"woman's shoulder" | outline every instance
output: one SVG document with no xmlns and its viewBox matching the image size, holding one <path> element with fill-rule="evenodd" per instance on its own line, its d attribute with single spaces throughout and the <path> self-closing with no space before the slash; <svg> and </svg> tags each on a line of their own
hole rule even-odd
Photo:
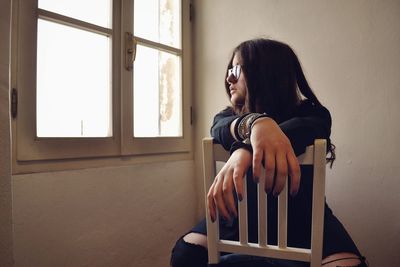
<svg viewBox="0 0 400 267">
<path fill-rule="evenodd" d="M 221 111 L 216 115 L 228 116 L 231 116 L 236 115 L 236 114 L 233 108 L 229 106 L 226 107 Z"/>
<path fill-rule="evenodd" d="M 328 109 L 324 106 L 321 104 L 312 102 L 311 100 L 307 99 L 303 100 L 302 100 L 296 109 L 295 114 L 296 112 L 295 116 L 305 117 L 306 116 L 315 115 L 322 116 L 326 116 L 330 117 L 330 113 Z"/>
</svg>

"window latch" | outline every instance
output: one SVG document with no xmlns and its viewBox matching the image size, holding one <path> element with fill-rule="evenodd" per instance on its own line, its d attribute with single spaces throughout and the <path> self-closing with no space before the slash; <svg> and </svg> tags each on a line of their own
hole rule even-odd
<svg viewBox="0 0 400 267">
<path fill-rule="evenodd" d="M 133 68 L 133 63 L 135 59 L 136 55 L 136 42 L 132 33 L 126 32 L 125 35 L 125 68 L 129 71 L 131 71 Z"/>
<path fill-rule="evenodd" d="M 17 89 L 13 88 L 11 92 L 11 115 L 13 119 L 16 118 L 17 114 L 18 106 L 18 96 Z"/>
</svg>

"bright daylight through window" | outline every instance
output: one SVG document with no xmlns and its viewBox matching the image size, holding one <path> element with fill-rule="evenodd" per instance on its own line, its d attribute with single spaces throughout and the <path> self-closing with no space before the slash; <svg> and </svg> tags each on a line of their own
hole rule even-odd
<svg viewBox="0 0 400 267">
<path fill-rule="evenodd" d="M 112 136 L 112 121 L 111 102 L 112 98 L 111 71 L 111 42 L 110 37 L 38 18 L 37 51 L 37 137 L 107 137 Z M 92 1 L 71 0 L 67 1 L 39 0 L 37 5 L 40 9 L 56 13 L 105 27 L 111 27 L 112 4 L 110 0 Z M 92 8 L 95 3 L 96 8 Z"/>
<path fill-rule="evenodd" d="M 182 111 L 181 100 L 181 79 L 180 75 L 181 69 L 181 19 L 180 21 L 181 8 L 179 0 L 161 0 L 159 1 L 135 1 L 134 18 L 134 35 L 138 37 L 170 47 L 162 50 L 158 47 L 148 48 L 144 46 L 138 46 L 134 69 L 134 136 L 140 137 L 159 136 L 182 136 L 182 124 L 181 115 Z"/>
<path fill-rule="evenodd" d="M 113 135 L 112 127 L 111 36 L 62 25 L 56 22 L 38 19 L 37 79 L 37 137 L 109 137 Z M 133 136 L 138 137 L 182 136 L 181 32 L 181 9 L 180 0 L 135 0 L 134 5 L 134 36 L 137 37 L 136 55 L 133 72 L 133 129 Z M 67 1 L 39 0 L 39 8 L 45 10 L 91 23 L 102 27 L 111 28 L 112 4 L 110 0 L 94 1 Z M 95 4 L 97 8 L 91 8 Z"/>
</svg>

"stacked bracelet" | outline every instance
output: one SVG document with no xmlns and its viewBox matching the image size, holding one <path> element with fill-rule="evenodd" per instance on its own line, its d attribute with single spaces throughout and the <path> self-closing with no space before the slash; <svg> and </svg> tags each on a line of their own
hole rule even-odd
<svg viewBox="0 0 400 267">
<path fill-rule="evenodd" d="M 258 119 L 262 117 L 267 117 L 269 116 L 264 113 L 263 114 L 257 113 L 247 113 L 249 114 L 245 114 L 238 118 L 234 128 L 234 132 L 236 137 L 239 141 L 249 140 L 251 134 L 251 130 L 255 121 Z M 250 142 L 246 142 L 244 143 L 248 143 Z"/>
<path fill-rule="evenodd" d="M 236 139 L 242 141 L 239 134 L 239 126 L 240 124 L 243 120 L 249 113 L 247 113 L 242 115 L 241 115 L 237 120 L 235 124 L 234 131 L 234 132 Z"/>
<path fill-rule="evenodd" d="M 247 138 L 249 137 L 249 123 L 252 119 L 257 113 L 249 113 L 242 119 L 238 125 L 238 130 L 239 140 L 242 141 Z"/>
<path fill-rule="evenodd" d="M 249 123 L 249 131 L 251 134 L 251 131 L 256 120 L 260 118 L 266 117 L 270 117 L 265 113 L 261 113 L 263 114 L 258 114 L 252 118 L 252 119 Z"/>
</svg>

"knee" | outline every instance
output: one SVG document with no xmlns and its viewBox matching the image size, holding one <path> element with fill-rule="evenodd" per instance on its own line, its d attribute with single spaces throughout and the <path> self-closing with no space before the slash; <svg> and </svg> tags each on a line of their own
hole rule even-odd
<svg viewBox="0 0 400 267">
<path fill-rule="evenodd" d="M 170 267 L 185 267 L 189 266 L 196 267 L 203 267 L 207 266 L 208 260 L 208 254 L 206 248 L 200 245 L 189 243 L 182 239 L 181 237 L 176 243 L 172 251 L 170 263 Z"/>
<path fill-rule="evenodd" d="M 366 267 L 368 266 L 364 257 L 357 256 L 356 254 L 344 252 L 345 253 L 337 253 L 329 256 L 322 260 L 322 267 L 335 267 L 339 266 L 360 267 Z"/>
</svg>

